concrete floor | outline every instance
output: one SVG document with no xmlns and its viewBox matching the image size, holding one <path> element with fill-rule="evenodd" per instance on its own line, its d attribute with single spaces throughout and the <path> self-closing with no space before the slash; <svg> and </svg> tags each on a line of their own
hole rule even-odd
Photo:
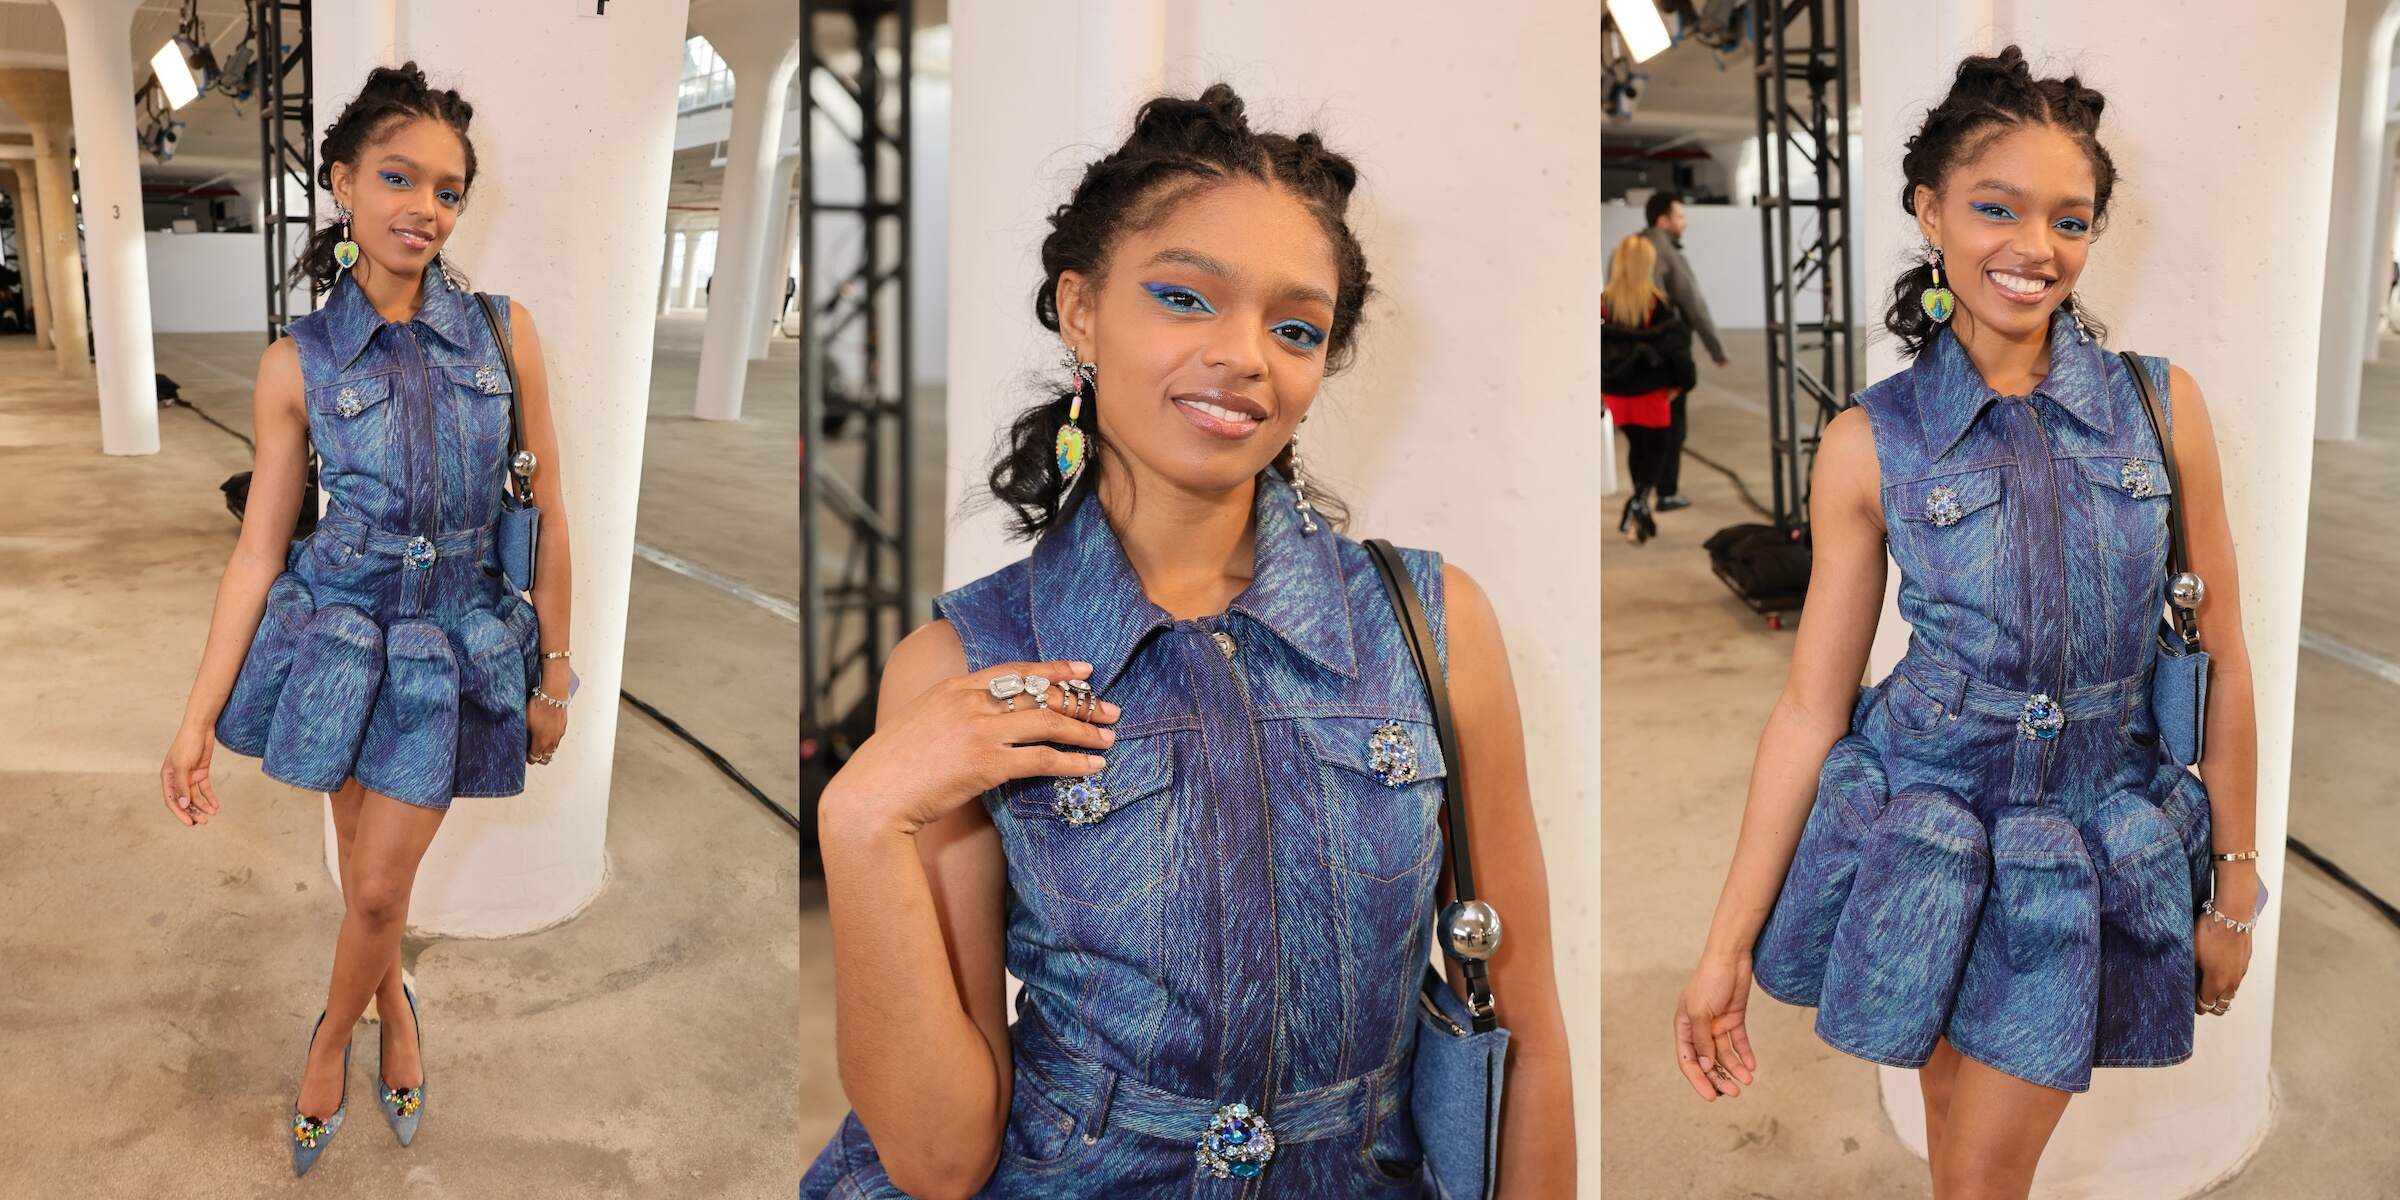
<svg viewBox="0 0 2400 1200">
<path fill-rule="evenodd" d="M 1755 994 L 1749 1017 L 1762 1068 L 1760 1086 L 1734 1101 L 1704 1105 L 1674 1069 L 1666 1031 L 1728 864 L 1759 731 L 1788 667 L 1793 633 L 1770 631 L 1711 574 L 1701 541 L 1726 524 L 1758 520 L 1722 474 L 1687 458 L 1682 489 L 1695 505 L 1660 517 L 1661 536 L 1637 549 L 1613 533 L 1621 492 L 1609 502 L 1603 553 L 1605 733 L 1604 895 L 1611 920 L 1604 954 L 1603 1151 L 1610 1196 L 1918 1198 L 1929 1194 L 1923 1162 L 1900 1147 L 1882 1111 L 1875 1067 L 1825 1047 L 1810 1030 L 1814 1012 Z M 2238 1177 L 2207 1193 L 2213 1199 L 2290 1200 L 2400 1195 L 2400 1167 L 2388 1137 L 2399 1108 L 2376 1071 L 2359 1069 L 2400 1051 L 2400 933 L 2318 869 L 2290 856 L 2277 895 L 2280 948 L 2274 1033 L 2278 1116 L 2261 1149 Z M 2400 762 L 2387 731 L 2395 686 L 2336 655 L 2304 647 L 2300 657 L 2290 829 L 2389 898 L 2400 902 L 2400 827 L 2391 818 L 2389 782 Z M 2385 363 L 2368 368 L 2366 427 L 2359 442 L 2317 446 L 2303 623 L 2323 644 L 2358 646 L 2388 661 L 2400 657 L 2400 630 L 2381 612 L 2400 550 L 2387 518 L 2400 494 L 2400 339 L 2385 340 Z M 1704 367 L 1691 403 L 1688 447 L 1740 473 L 1763 500 L 1767 493 L 1762 332 L 1729 331 L 1734 368 Z"/>
<path fill-rule="evenodd" d="M 0 1065 L 0 1155 L 8 1196 L 254 1196 L 302 1186 L 348 1194 L 608 1197 L 784 1195 L 796 1176 L 792 1063 L 798 1060 L 795 833 L 645 715 L 621 709 L 608 841 L 612 879 L 587 911 L 556 929 L 500 941 L 407 938 L 403 952 L 423 994 L 430 1107 L 415 1146 L 398 1148 L 373 1107 L 374 1025 L 357 1036 L 347 1131 L 303 1184 L 290 1180 L 283 1124 L 339 920 L 339 898 L 321 863 L 321 801 L 262 777 L 254 760 L 218 753 L 223 817 L 189 830 L 159 811 L 155 770 L 186 695 L 234 524 L 216 487 L 250 463 L 248 447 L 184 410 L 161 411 L 161 454 L 101 456 L 89 387 L 59 383 L 27 337 L 0 338 L 0 598 L 0 657 L 15 685 L 0 695 Z M 681 313 L 660 321 L 638 538 L 787 602 L 796 598 L 796 352 L 789 341 L 751 368 L 745 419 L 723 424 L 688 418 L 701 318 Z M 780 803 L 796 801 L 797 639 L 792 622 L 637 559 L 624 685 L 715 746 Z M 157 366 L 213 417 L 246 432 L 257 335 L 161 335 Z"/>
</svg>

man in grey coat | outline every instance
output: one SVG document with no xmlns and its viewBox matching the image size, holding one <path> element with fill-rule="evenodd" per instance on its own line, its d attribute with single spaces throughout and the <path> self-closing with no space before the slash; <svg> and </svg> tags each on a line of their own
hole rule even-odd
<svg viewBox="0 0 2400 1200">
<path fill-rule="evenodd" d="M 1644 235 L 1655 247 L 1657 262 L 1654 282 L 1681 311 L 1693 331 L 1703 341 L 1715 366 L 1723 369 L 1730 364 L 1695 275 L 1683 255 L 1681 239 L 1687 224 L 1681 196 L 1674 191 L 1662 190 L 1649 196 L 1646 206 L 1647 228 Z M 1671 400 L 1671 420 L 1654 509 L 1660 511 L 1687 507 L 1692 502 L 1679 491 L 1681 453 L 1686 433 L 1686 391 L 1679 391 Z"/>
</svg>

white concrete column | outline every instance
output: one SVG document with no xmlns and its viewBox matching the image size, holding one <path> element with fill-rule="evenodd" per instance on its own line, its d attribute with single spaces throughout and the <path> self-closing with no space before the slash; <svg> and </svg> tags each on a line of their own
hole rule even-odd
<svg viewBox="0 0 2400 1200">
<path fill-rule="evenodd" d="M 680 281 L 676 289 L 675 307 L 688 310 L 698 307 L 701 298 L 699 290 L 698 265 L 702 243 L 708 230 L 692 228 L 688 223 L 683 234 L 684 252 L 680 273 Z"/>
<path fill-rule="evenodd" d="M 73 379 L 89 377 L 86 305 L 81 275 L 82 253 L 76 232 L 73 172 L 71 88 L 68 72 L 62 68 L 0 67 L 0 99 L 22 116 L 32 135 L 32 168 L 39 209 L 47 218 L 41 227 L 44 273 L 30 284 L 46 293 L 51 321 L 51 345 L 58 374 Z"/>
<path fill-rule="evenodd" d="M 678 58 L 660 50 L 681 44 L 688 23 L 685 0 L 609 7 L 605 18 L 577 17 L 570 6 L 481 4 L 466 0 L 405 0 L 397 55 L 417 60 L 437 86 L 455 87 L 476 106 L 477 199 L 454 232 L 447 251 L 476 289 L 507 295 L 530 309 L 541 333 L 551 402 L 559 412 L 560 474 L 574 546 L 574 627 L 567 638 L 582 682 L 555 762 L 529 769 L 528 792 L 516 798 L 458 800 L 420 869 L 411 903 L 412 927 L 450 936 L 502 936 L 535 930 L 573 916 L 601 889 L 635 521 L 653 343 L 651 301 L 622 284 L 655 268 L 663 230 L 674 133 Z M 320 70 L 318 86 L 338 103 L 355 93 L 364 73 L 332 78 Z M 605 137 L 561 137 L 562 123 L 605 132 Z"/>
<path fill-rule="evenodd" d="M 712 284 L 695 391 L 694 416 L 711 420 L 738 420 L 757 323 L 757 283 L 772 215 L 769 198 L 789 93 L 799 62 L 797 27 L 791 22 L 788 0 L 720 0 L 691 8 L 692 26 L 715 47 L 734 75 L 735 93 L 718 226 L 719 234 L 714 274 L 725 278 L 728 288 L 720 302 Z"/>
<path fill-rule="evenodd" d="M 2400 123 L 2387 122 L 2382 129 L 2381 161 L 2378 174 L 2380 198 L 2371 230 L 2376 248 L 2371 260 L 2372 277 L 2364 317 L 2367 326 L 2363 356 L 2363 362 L 2379 362 L 2379 348 L 2394 284 L 2392 263 L 2395 250 L 2395 219 L 2400 217 L 2400 187 L 2396 187 L 2395 171 L 2400 169 Z"/>
<path fill-rule="evenodd" d="M 798 235 L 798 205 L 792 198 L 799 162 L 797 153 L 781 157 L 773 172 L 773 179 L 767 194 L 768 237 L 765 242 L 757 294 L 759 298 L 751 358 L 766 360 L 777 337 L 773 321 L 783 302 L 787 281 L 792 275 Z"/>
<path fill-rule="evenodd" d="M 135 127 L 133 66 L 129 54 L 132 13 L 139 0 L 54 0 L 67 41 L 83 227 L 89 291 L 103 452 L 116 455 L 150 454 L 158 451 L 157 396 L 139 168 L 135 143 L 127 134 Z"/>
<path fill-rule="evenodd" d="M 2079 287 L 2111 324 L 2110 347 L 2166 356 L 2187 369 L 2209 396 L 2243 586 L 2242 604 L 2258 714 L 2257 843 L 2272 898 L 2258 929 L 2240 1004 L 2228 1016 L 2201 1018 L 2195 1057 L 2171 1068 L 2097 1068 L 2090 1092 L 2070 1102 L 2036 1179 L 2036 1194 L 2149 1200 L 2190 1195 L 2246 1161 L 2267 1129 L 2273 1105 L 2269 1074 L 2281 916 L 2290 904 L 2283 868 L 2308 484 L 2327 245 L 2325 210 L 2262 207 L 2237 190 L 2175 186 L 2199 162 L 2229 178 L 2277 179 L 2295 195 L 2314 195 L 2334 179 L 2336 114 L 2347 102 L 2328 64 L 2340 53 L 2345 17 L 2341 0 L 2297 0 L 2268 14 L 2243 0 L 2204 0 L 2164 23 L 2139 6 L 2093 8 L 2060 0 L 2021 0 L 2014 4 L 1865 0 L 1860 23 L 1866 154 L 1857 195 L 1868 198 L 1866 295 L 1899 273 L 1918 238 L 1914 221 L 1898 208 L 1902 143 L 1945 90 L 1959 56 L 2017 42 L 2041 74 L 2076 72 L 2111 101 L 2101 136 L 2130 182 L 2114 196 L 2113 235 L 2096 243 Z M 1920 1086 L 1915 1071 L 1877 1067 L 1892 1125 L 1912 1151 L 1925 1153 Z M 1898 657 L 1906 626 L 1888 600 L 1870 671 L 1879 679 Z M 2227 44 L 2242 46 L 2242 69 L 2196 81 L 2187 64 L 2221 60 Z M 1898 368 L 1888 341 L 1870 343 L 1870 379 Z M 2205 331 L 2240 327 L 2251 335 L 2225 344 Z M 2347 311 L 2334 322 L 2356 332 Z"/>
<path fill-rule="evenodd" d="M 33 317 L 36 348 L 55 347 L 42 210 L 39 201 L 34 162 L 30 156 L 9 163 L 18 215 L 23 268 L 21 282 Z"/>
<path fill-rule="evenodd" d="M 2345 441 L 2357 438 L 2361 367 L 2369 352 L 2368 315 L 2378 282 L 2389 280 L 2389 260 L 2369 261 L 2384 240 L 2374 229 L 2386 176 L 2384 143 L 2394 31 L 2400 28 L 2400 7 L 2391 0 L 2349 0 L 2343 18 L 2351 34 L 2340 39 L 2341 68 L 2336 152 L 2332 177 L 2328 240 L 2323 261 L 2322 311 L 2330 317 L 2319 329 L 2316 437 Z"/>
<path fill-rule="evenodd" d="M 676 252 L 681 244 L 682 232 L 686 219 L 679 214 L 670 215 L 660 257 L 660 278 L 658 297 L 657 315 L 664 316 L 670 310 L 674 297 Z"/>
</svg>

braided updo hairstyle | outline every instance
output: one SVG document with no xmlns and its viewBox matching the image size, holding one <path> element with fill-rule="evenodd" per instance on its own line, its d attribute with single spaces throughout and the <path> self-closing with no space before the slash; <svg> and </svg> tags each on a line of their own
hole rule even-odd
<svg viewBox="0 0 2400 1200">
<path fill-rule="evenodd" d="M 1034 314 L 1045 330 L 1060 331 L 1057 291 L 1062 272 L 1077 271 L 1095 288 L 1104 280 L 1111 254 L 1124 235 L 1154 227 L 1187 200 L 1237 179 L 1262 181 L 1289 192 L 1317 218 L 1333 251 L 1338 275 L 1334 317 L 1325 342 L 1325 374 L 1347 367 L 1355 356 L 1357 328 L 1372 287 L 1365 256 L 1345 217 L 1358 172 L 1349 159 L 1325 147 L 1314 131 L 1293 136 L 1252 131 L 1246 119 L 1244 101 L 1221 81 L 1194 98 L 1158 95 L 1139 107 L 1131 134 L 1119 148 L 1087 166 L 1069 198 L 1049 215 L 1051 230 L 1041 245 L 1043 277 L 1034 294 Z M 1104 442 L 1094 413 L 1083 416 L 1089 459 L 1072 497 L 1060 497 L 1053 438 L 1066 417 L 1074 392 L 1060 388 L 1019 415 L 1002 435 L 1000 451 L 989 473 L 989 493 L 1015 511 L 1006 524 L 1011 535 L 1023 540 L 1041 535 L 1096 484 Z M 1347 509 L 1312 477 L 1307 486 L 1311 507 L 1338 529 L 1346 523 Z M 1269 466 L 1291 479 L 1291 447 L 1287 444 Z"/>
<path fill-rule="evenodd" d="M 349 163 L 356 172 L 365 152 L 397 126 L 415 117 L 442 121 L 459 137 L 465 152 L 464 193 L 470 198 L 477 170 L 475 149 L 467 133 L 474 108 L 453 89 L 433 89 L 413 59 L 397 67 L 374 67 L 359 92 L 325 130 L 316 168 L 316 185 L 331 194 L 333 167 L 336 163 Z M 287 285 L 306 279 L 317 296 L 333 288 L 342 270 L 332 251 L 344 234 L 338 220 L 315 228 L 287 278 Z"/>
<path fill-rule="evenodd" d="M 2095 136 L 2106 103 L 2101 93 L 2083 85 L 2075 74 L 2057 79 L 2034 79 L 2018 46 L 2011 43 L 1994 56 L 1968 56 L 1959 63 L 1949 94 L 1928 112 L 1919 131 L 1908 139 L 1903 163 L 1902 208 L 1915 216 L 1915 189 L 1920 183 L 1939 195 L 1950 168 L 1971 160 L 1994 140 L 2024 126 L 2050 125 L 2078 143 L 2090 160 L 2095 180 L 2093 238 L 2104 229 L 2118 175 L 2109 154 Z M 1932 284 L 1932 268 L 1919 257 L 1895 282 L 1884 324 L 1911 359 L 1930 343 L 1940 328 L 1921 308 L 1918 295 Z M 2096 339 L 2105 339 L 2106 329 L 2072 293 L 2060 303 Z"/>
</svg>

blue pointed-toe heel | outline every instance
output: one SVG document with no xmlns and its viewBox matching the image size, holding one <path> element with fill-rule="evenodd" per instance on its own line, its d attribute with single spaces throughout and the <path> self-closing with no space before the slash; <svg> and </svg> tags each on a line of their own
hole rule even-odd
<svg viewBox="0 0 2400 1200">
<path fill-rule="evenodd" d="M 382 1040 L 379 1030 L 377 1090 L 378 1104 L 387 1123 L 403 1146 L 409 1145 L 415 1133 L 425 1097 L 425 1080 L 422 1075 L 420 1085 L 404 1088 L 392 1088 L 385 1079 L 382 1070 Z M 412 1022 L 422 1055 L 422 1026 L 415 995 L 404 982 L 403 988 L 412 1016 Z"/>
<path fill-rule="evenodd" d="M 305 1175 L 325 1150 L 343 1123 L 346 1112 L 346 1093 L 351 1046 L 347 1043 L 344 1050 L 342 1099 L 334 1113 L 322 1118 L 301 1114 L 296 1097 L 292 1113 L 292 1163 L 295 1176 Z M 322 1012 L 309 1040 L 311 1046 L 324 1021 Z"/>
</svg>

